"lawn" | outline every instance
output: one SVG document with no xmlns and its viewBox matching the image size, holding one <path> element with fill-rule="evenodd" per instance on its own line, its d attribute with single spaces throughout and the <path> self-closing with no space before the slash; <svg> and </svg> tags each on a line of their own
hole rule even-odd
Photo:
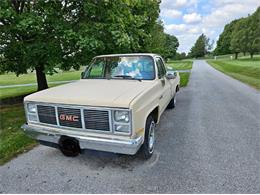
<svg viewBox="0 0 260 195">
<path fill-rule="evenodd" d="M 30 94 L 37 91 L 37 86 L 26 86 L 22 87 L 18 87 L 8 88 L 4 88 L 0 89 L 0 101 L 1 99 L 5 99 L 7 98 L 20 96 L 28 94 Z M 61 84 L 49 84 L 49 88 L 50 87 L 56 86 Z"/>
<path fill-rule="evenodd" d="M 34 72 L 30 73 L 21 75 L 18 77 L 13 73 L 4 74 L 0 75 L 0 85 L 10 85 L 21 84 L 36 83 L 36 76 Z M 83 71 L 85 67 L 81 67 L 81 69 L 77 71 L 73 70 L 69 71 L 60 71 L 57 73 L 53 75 L 48 75 L 47 78 L 48 82 L 56 81 L 60 81 L 75 80 L 80 79 L 81 72 Z"/>
<path fill-rule="evenodd" d="M 178 74 L 180 74 L 181 81 L 180 79 L 180 86 L 183 87 L 187 86 L 189 81 L 190 73 L 191 72 L 183 72 Z"/>
<path fill-rule="evenodd" d="M 176 70 L 188 70 L 192 69 L 192 63 L 194 63 L 190 60 L 180 60 L 176 61 L 171 61 L 167 62 L 167 66 L 169 66 L 175 69 Z"/>
<path fill-rule="evenodd" d="M 260 90 L 260 58 L 259 57 L 252 59 L 246 58 L 235 60 L 208 60 L 207 62 L 211 65 L 216 69 L 230 76 L 247 84 L 259 90 Z"/>
<path fill-rule="evenodd" d="M 1 165 L 20 153 L 22 153 L 30 149 L 36 145 L 36 142 L 27 136 L 25 134 L 21 128 L 20 128 L 23 123 L 25 122 L 24 109 L 22 104 L 15 104 L 17 105 L 5 106 L 1 106 L 0 117 L 0 165 Z"/>
</svg>

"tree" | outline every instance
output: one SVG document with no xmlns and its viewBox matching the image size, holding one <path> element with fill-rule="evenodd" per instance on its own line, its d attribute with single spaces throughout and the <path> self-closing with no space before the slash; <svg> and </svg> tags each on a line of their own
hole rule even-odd
<svg viewBox="0 0 260 195">
<path fill-rule="evenodd" d="M 253 56 L 256 52 L 260 52 L 260 7 L 258 7 L 258 8 L 254 14 L 248 18 L 248 27 L 247 31 L 248 39 L 244 43 L 247 45 L 248 51 L 250 54 L 251 58 L 253 58 Z"/>
<path fill-rule="evenodd" d="M 179 45 L 178 39 L 173 35 L 165 34 L 166 38 L 165 48 L 165 52 L 164 56 L 166 59 L 169 58 L 173 58 L 176 54 L 177 49 Z"/>
<path fill-rule="evenodd" d="M 217 55 L 221 55 L 230 54 L 231 52 L 230 45 L 231 43 L 232 33 L 236 24 L 239 20 L 235 20 L 230 23 L 226 25 L 225 24 L 224 30 L 220 35 L 218 41 L 217 40 L 217 45 L 214 51 L 214 54 Z"/>
<path fill-rule="evenodd" d="M 147 39 L 147 46 L 145 52 L 149 52 L 161 54 L 166 60 L 169 58 L 173 58 L 176 54 L 177 49 L 179 45 L 178 39 L 173 35 L 170 35 L 164 32 L 164 29 L 162 21 L 159 20 L 153 27 L 151 31 L 150 39 Z"/>
<path fill-rule="evenodd" d="M 213 41 L 210 45 L 209 40 L 210 39 L 205 36 L 207 35 L 201 34 L 196 41 L 193 47 L 191 48 L 189 56 L 190 55 L 192 57 L 204 57 L 209 51 L 212 47 L 213 43 Z"/>
<path fill-rule="evenodd" d="M 235 59 L 237 59 L 239 53 L 243 51 L 244 55 L 248 52 L 250 53 L 251 58 L 253 58 L 254 53 L 259 52 L 260 50 L 260 7 L 258 7 L 255 13 L 252 14 L 252 15 L 245 18 L 241 18 L 237 20 L 232 21 L 231 23 L 226 25 L 223 32 L 220 36 L 219 40 L 218 40 L 216 49 L 214 50 L 215 55 L 228 54 L 232 52 L 235 53 Z"/>
<path fill-rule="evenodd" d="M 102 1 L 90 0 L 84 0 L 38 1 L 30 0 L 26 1 L 22 0 L 2 0 L 0 6 L 0 61 L 0 72 L 14 72 L 18 75 L 27 73 L 28 70 L 36 72 L 38 86 L 38 90 L 46 89 L 48 87 L 46 78 L 46 74 L 52 74 L 56 72 L 54 68 L 59 68 L 63 70 L 67 70 L 71 68 L 78 69 L 81 65 L 85 65 L 95 55 L 103 53 L 112 53 L 137 52 L 146 50 L 146 42 L 151 38 L 151 34 L 159 14 L 159 1 L 147 0 L 141 1 L 119 0 L 121 1 L 106 0 Z"/>
<path fill-rule="evenodd" d="M 231 51 L 235 53 L 235 59 L 239 58 L 238 57 L 238 53 L 240 52 L 244 52 L 244 53 L 249 50 L 248 49 L 246 42 L 248 41 L 248 28 L 247 30 L 248 19 L 246 18 L 241 18 L 236 24 L 234 27 L 234 29 L 231 35 L 230 48 Z"/>
</svg>

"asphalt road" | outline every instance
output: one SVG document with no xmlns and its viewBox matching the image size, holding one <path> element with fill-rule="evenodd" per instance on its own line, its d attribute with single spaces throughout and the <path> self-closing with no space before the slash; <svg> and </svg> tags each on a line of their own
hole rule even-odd
<svg viewBox="0 0 260 195">
<path fill-rule="evenodd" d="M 0 167 L 0 193 L 7 193 L 140 193 L 260 193 L 260 94 L 255 90 L 213 69 L 203 61 L 195 61 L 189 86 L 181 90 L 177 98 L 177 107 L 173 110 L 167 110 L 163 115 L 160 124 L 157 129 L 157 142 L 154 156 L 149 161 L 143 161 L 137 156 L 127 156 L 108 153 L 89 151 L 85 154 L 75 158 L 64 157 L 58 150 L 40 146 Z"/>
</svg>

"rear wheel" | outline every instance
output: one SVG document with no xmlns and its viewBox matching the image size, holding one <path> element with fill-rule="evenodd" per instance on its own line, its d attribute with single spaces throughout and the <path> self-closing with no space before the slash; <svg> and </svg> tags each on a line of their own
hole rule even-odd
<svg viewBox="0 0 260 195">
<path fill-rule="evenodd" d="M 143 144 L 141 148 L 141 154 L 144 159 L 149 159 L 152 155 L 154 151 L 155 135 L 155 122 L 152 116 L 150 115 L 147 119 L 146 123 L 145 132 L 145 139 Z"/>
</svg>

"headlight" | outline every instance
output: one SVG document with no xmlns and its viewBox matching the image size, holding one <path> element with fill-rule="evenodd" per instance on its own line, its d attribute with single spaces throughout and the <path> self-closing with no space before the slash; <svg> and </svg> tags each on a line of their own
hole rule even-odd
<svg viewBox="0 0 260 195">
<path fill-rule="evenodd" d="M 27 109 L 29 113 L 36 113 L 36 105 L 34 104 L 28 103 L 27 105 Z"/>
<path fill-rule="evenodd" d="M 125 133 L 130 134 L 131 130 L 131 112 L 127 110 L 115 110 L 113 113 L 113 129 L 115 133 Z"/>
<path fill-rule="evenodd" d="M 116 124 L 115 127 L 115 131 L 118 132 L 129 133 L 130 131 L 130 127 L 131 126 L 127 125 Z"/>
<path fill-rule="evenodd" d="M 129 123 L 130 120 L 129 111 L 114 111 L 114 119 L 116 122 L 125 123 Z"/>
</svg>

